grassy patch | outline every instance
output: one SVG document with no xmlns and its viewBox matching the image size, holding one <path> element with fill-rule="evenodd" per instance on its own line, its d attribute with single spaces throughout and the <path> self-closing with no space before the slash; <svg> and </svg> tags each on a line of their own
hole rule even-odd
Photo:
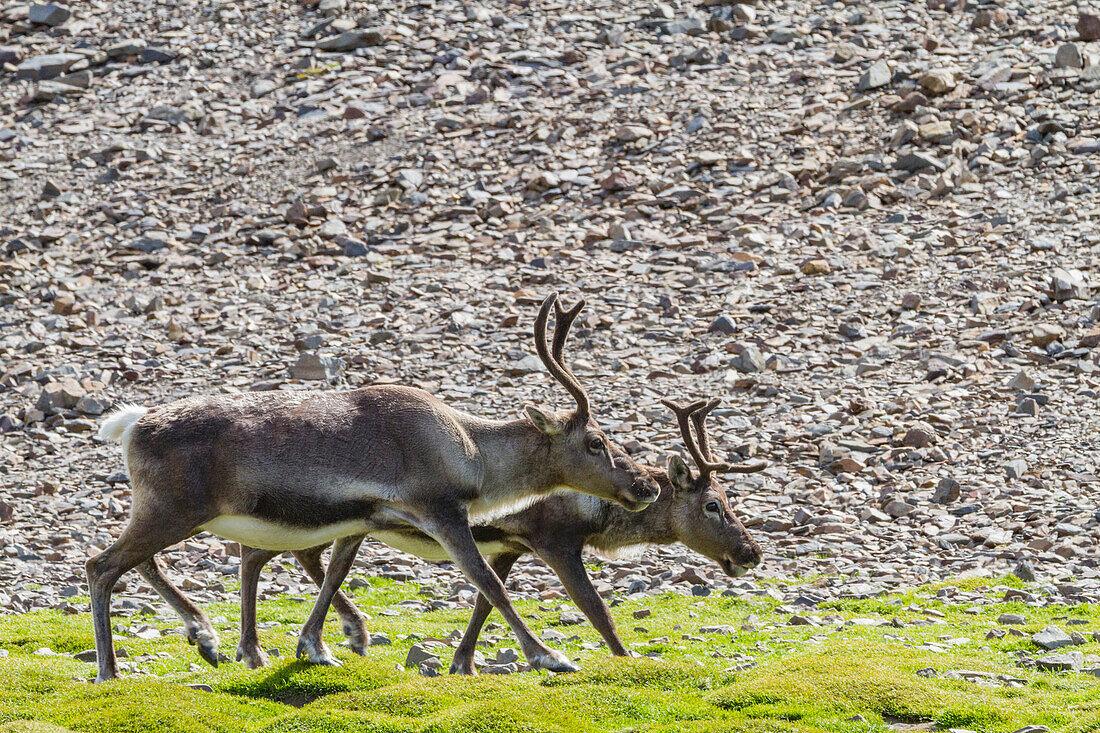
<svg viewBox="0 0 1100 733">
<path fill-rule="evenodd" d="M 590 626 L 555 626 L 559 610 L 522 602 L 519 609 L 538 631 L 551 625 L 569 637 L 557 646 L 582 664 L 582 672 L 559 676 L 533 672 L 502 676 L 424 678 L 402 666 L 410 645 L 424 638 L 445 638 L 466 623 L 466 611 L 400 612 L 399 602 L 420 597 L 418 586 L 378 582 L 353 594 L 369 618 L 370 631 L 388 635 L 394 644 L 371 647 L 362 659 L 342 648 L 338 621 L 333 617 L 324 634 L 343 664 L 337 668 L 315 668 L 290 658 L 309 604 L 288 598 L 260 604 L 261 644 L 281 651 L 268 668 L 252 672 L 233 662 L 207 668 L 176 631 L 178 623 L 169 616 L 115 617 L 116 628 L 156 627 L 165 635 L 146 640 L 121 632 L 116 644 L 127 649 L 128 678 L 105 685 L 89 685 L 95 665 L 74 660 L 72 654 L 93 646 L 89 614 L 63 615 L 49 610 L 0 618 L 0 646 L 11 654 L 0 666 L 0 733 L 255 731 L 267 733 L 330 731 L 518 733 L 528 731 L 810 731 L 865 732 L 901 722 L 1008 733 L 1028 724 L 1045 724 L 1060 732 L 1100 731 L 1100 680 L 1087 674 L 1043 672 L 1018 666 L 1019 655 L 1036 653 L 1029 634 L 1053 623 L 1084 632 L 1091 642 L 1076 648 L 1088 655 L 1100 654 L 1090 632 L 1100 629 L 1100 608 L 1080 605 L 1037 608 L 1004 600 L 1004 590 L 1022 586 L 1018 581 L 969 580 L 870 599 L 837 601 L 800 612 L 810 623 L 797 626 L 771 596 L 691 598 L 675 594 L 623 602 L 613 610 L 625 643 L 642 656 L 629 659 L 610 658 Z M 235 606 L 223 605 L 209 609 L 222 636 L 222 651 L 231 657 L 236 644 Z M 1020 613 L 1027 618 L 1018 635 L 985 638 L 1004 612 Z M 482 652 L 516 645 L 509 631 L 499 625 L 484 632 Z M 638 621 L 632 613 L 643 606 L 653 613 Z"/>
</svg>

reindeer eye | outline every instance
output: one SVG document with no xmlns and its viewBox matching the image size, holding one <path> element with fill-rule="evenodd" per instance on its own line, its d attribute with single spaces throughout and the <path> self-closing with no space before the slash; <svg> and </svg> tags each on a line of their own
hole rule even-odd
<svg viewBox="0 0 1100 733">
<path fill-rule="evenodd" d="M 709 501 L 705 506 L 705 511 L 715 514 L 719 512 L 719 506 L 718 502 L 714 501 Z"/>
<path fill-rule="evenodd" d="M 588 444 L 588 449 L 590 452 L 595 454 L 603 452 L 605 449 L 605 445 L 603 439 L 597 436 L 589 439 Z"/>
</svg>

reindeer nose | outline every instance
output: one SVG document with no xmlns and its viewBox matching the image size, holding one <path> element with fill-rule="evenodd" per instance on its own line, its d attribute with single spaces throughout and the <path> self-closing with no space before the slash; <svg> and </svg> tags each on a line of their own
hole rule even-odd
<svg viewBox="0 0 1100 733">
<path fill-rule="evenodd" d="M 746 569 L 752 569 L 759 566 L 762 562 L 763 558 L 763 554 L 761 548 L 754 542 L 741 550 L 738 560 L 738 565 Z"/>
<path fill-rule="evenodd" d="M 647 477 L 634 481 L 631 488 L 635 499 L 639 502 L 646 503 L 650 503 L 656 500 L 659 494 L 659 485 L 653 480 Z"/>
</svg>

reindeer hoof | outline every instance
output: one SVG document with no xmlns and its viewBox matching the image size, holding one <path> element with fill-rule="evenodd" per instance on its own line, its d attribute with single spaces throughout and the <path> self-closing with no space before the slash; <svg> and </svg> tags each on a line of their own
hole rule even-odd
<svg viewBox="0 0 1100 733">
<path fill-rule="evenodd" d="M 473 676 L 477 675 L 476 669 L 472 661 L 473 660 L 454 660 L 450 666 L 449 673 L 453 675 L 458 675 Z"/>
<path fill-rule="evenodd" d="M 268 658 L 265 652 L 258 647 L 250 648 L 239 646 L 236 653 L 236 661 L 241 662 L 243 661 L 249 669 L 256 669 L 264 667 L 268 664 Z"/>
<path fill-rule="evenodd" d="M 579 667 L 568 659 L 564 654 L 554 651 L 549 651 L 541 655 L 529 658 L 529 663 L 533 669 L 543 669 L 557 673 L 565 673 L 578 671 Z"/>
<path fill-rule="evenodd" d="M 367 635 L 362 623 L 356 624 L 346 622 L 342 624 L 342 630 L 348 642 L 348 646 L 351 651 L 360 656 L 365 656 L 365 651 L 367 643 Z"/>
<path fill-rule="evenodd" d="M 111 680 L 118 679 L 118 674 L 117 670 L 100 670 L 97 675 L 94 681 L 95 684 L 106 682 Z"/>
<path fill-rule="evenodd" d="M 216 668 L 219 662 L 219 655 L 216 646 L 208 642 L 199 642 L 197 646 L 197 650 L 201 658 L 212 666 Z"/>
<path fill-rule="evenodd" d="M 214 667 L 218 667 L 219 655 L 217 651 L 218 639 L 216 632 L 210 627 L 195 626 L 187 628 L 187 639 L 190 644 L 196 646 L 200 656 L 204 660 Z"/>
<path fill-rule="evenodd" d="M 296 651 L 296 656 L 298 659 L 307 658 L 310 663 L 322 666 L 330 666 L 334 667 L 341 666 L 339 661 L 334 657 L 323 642 L 303 639 L 300 639 Z"/>
</svg>

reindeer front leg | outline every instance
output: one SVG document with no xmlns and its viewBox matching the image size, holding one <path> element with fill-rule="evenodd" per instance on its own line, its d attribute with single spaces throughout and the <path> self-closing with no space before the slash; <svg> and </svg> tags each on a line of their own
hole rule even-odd
<svg viewBox="0 0 1100 733">
<path fill-rule="evenodd" d="M 615 656 L 628 656 L 629 653 L 618 636 L 615 625 L 606 604 L 593 585 L 584 566 L 580 548 L 536 549 L 537 553 L 558 576 L 571 599 L 585 615 L 601 635 Z"/>
<path fill-rule="evenodd" d="M 438 509 L 435 513 L 416 525 L 437 540 L 468 578 L 501 614 L 512 629 L 531 668 L 544 669 L 556 672 L 570 672 L 579 669 L 564 654 L 550 649 L 535 637 L 514 608 L 500 579 L 479 552 L 471 532 L 464 507 L 447 510 Z"/>
<path fill-rule="evenodd" d="M 475 675 L 474 654 L 479 636 L 485 622 L 492 611 L 493 607 L 483 594 L 479 593 L 475 602 L 475 606 L 466 630 L 456 651 L 449 672 L 453 674 Z M 504 553 L 494 557 L 491 562 L 491 567 L 502 583 L 505 583 L 511 568 L 520 555 L 513 553 Z"/>
</svg>

